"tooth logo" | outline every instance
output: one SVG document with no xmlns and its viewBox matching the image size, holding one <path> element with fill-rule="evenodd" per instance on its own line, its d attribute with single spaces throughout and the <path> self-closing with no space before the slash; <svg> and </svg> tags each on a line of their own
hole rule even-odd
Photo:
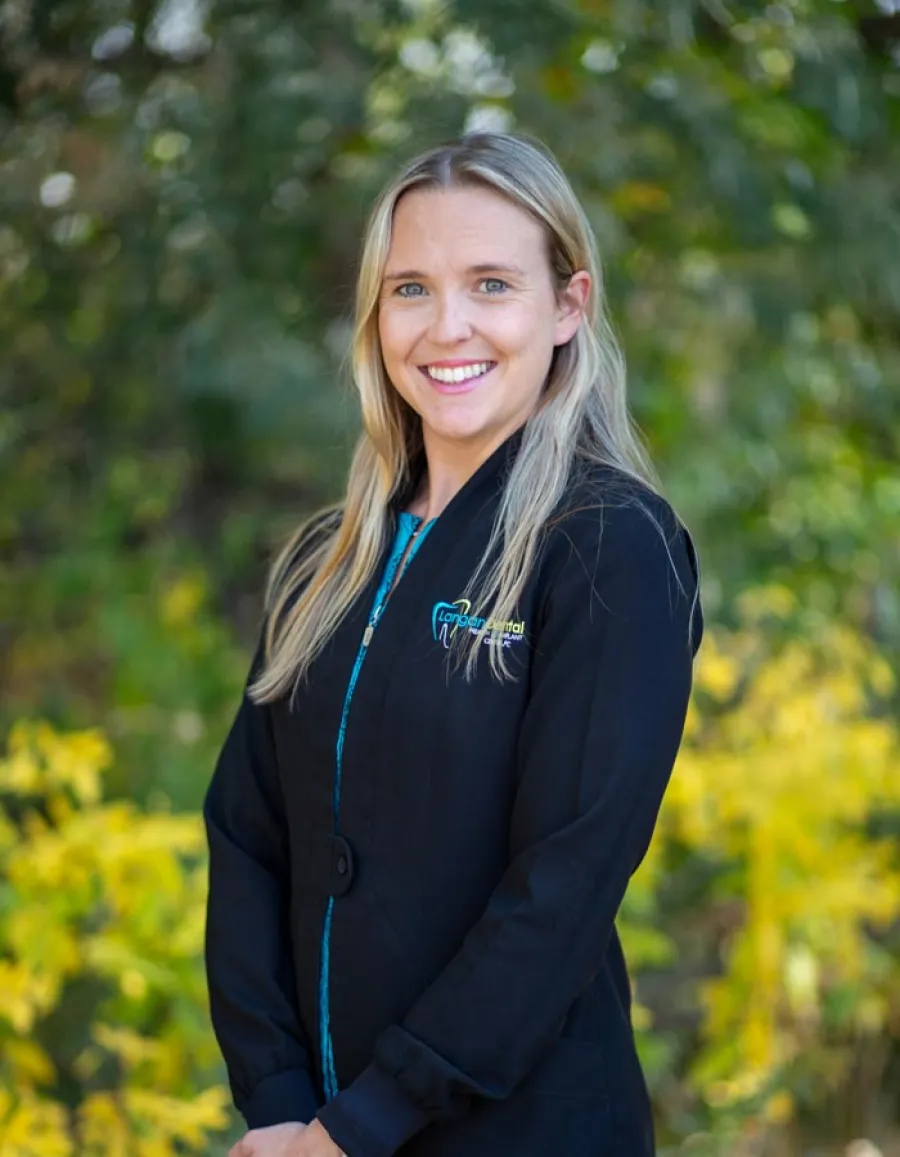
<svg viewBox="0 0 900 1157">
<path fill-rule="evenodd" d="M 441 642 L 445 649 L 449 649 L 450 641 L 460 627 L 469 625 L 468 613 L 471 608 L 471 600 L 459 599 L 452 603 L 440 602 L 434 605 L 432 616 L 433 635 L 435 640 Z"/>
<path fill-rule="evenodd" d="M 482 636 L 484 642 L 507 647 L 525 638 L 525 621 L 503 621 L 487 620 L 471 614 L 471 602 L 467 599 L 459 599 L 452 602 L 439 602 L 434 605 L 432 612 L 432 626 L 433 638 L 446 649 L 450 649 L 451 641 L 458 630 L 467 630 L 469 633 Z"/>
</svg>

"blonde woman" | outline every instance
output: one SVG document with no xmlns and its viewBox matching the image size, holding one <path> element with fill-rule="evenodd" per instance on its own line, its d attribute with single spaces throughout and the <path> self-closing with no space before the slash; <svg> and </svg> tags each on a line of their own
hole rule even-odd
<svg viewBox="0 0 900 1157">
<path fill-rule="evenodd" d="M 210 848 L 207 967 L 213 1021 L 247 1133 L 230 1151 L 236 1157 L 642 1157 L 654 1151 L 650 1108 L 631 1030 L 629 984 L 614 920 L 630 876 L 644 855 L 679 745 L 702 628 L 696 559 L 688 533 L 659 492 L 628 418 L 623 364 L 604 311 L 600 271 L 589 224 L 560 168 L 540 144 L 516 135 L 475 133 L 416 158 L 380 196 L 365 234 L 358 287 L 353 368 L 364 424 L 341 505 L 301 528 L 272 571 L 264 628 L 248 684 L 207 794 L 204 811 Z"/>
</svg>

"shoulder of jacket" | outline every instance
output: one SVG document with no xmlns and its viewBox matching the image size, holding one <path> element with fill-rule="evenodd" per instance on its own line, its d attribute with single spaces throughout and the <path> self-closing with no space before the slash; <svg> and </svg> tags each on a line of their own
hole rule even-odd
<svg viewBox="0 0 900 1157">
<path fill-rule="evenodd" d="M 616 540 L 633 536 L 640 538 L 645 537 L 648 530 L 670 539 L 685 529 L 669 501 L 646 483 L 613 466 L 595 465 L 584 469 L 574 478 L 556 512 L 548 521 L 547 527 L 552 536 L 589 544 L 611 531 Z"/>
<path fill-rule="evenodd" d="M 640 586 L 658 576 L 672 574 L 677 585 L 689 590 L 699 583 L 699 562 L 690 534 L 668 500 L 645 483 L 613 467 L 595 466 L 584 472 L 569 489 L 556 514 L 548 521 L 538 582 L 545 599 L 566 575 L 587 581 L 594 588 L 609 581 Z"/>
<path fill-rule="evenodd" d="M 689 636 L 695 654 L 704 628 L 699 606 L 700 564 L 690 533 L 668 500 L 645 483 L 613 467 L 593 467 L 574 482 L 555 516 L 548 521 L 538 581 L 539 621 L 544 622 L 552 607 L 569 607 L 582 614 L 584 592 L 622 614 L 628 614 L 627 608 L 647 599 L 666 599 L 670 608 L 678 605 L 690 608 Z"/>
</svg>

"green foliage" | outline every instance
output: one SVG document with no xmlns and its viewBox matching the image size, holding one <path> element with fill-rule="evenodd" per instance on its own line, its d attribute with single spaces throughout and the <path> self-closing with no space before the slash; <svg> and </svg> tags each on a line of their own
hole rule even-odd
<svg viewBox="0 0 900 1157">
<path fill-rule="evenodd" d="M 512 126 L 547 139 L 572 177 L 600 240 L 611 304 L 630 363 L 632 403 L 673 500 L 699 543 L 709 635 L 701 663 L 697 711 L 652 860 L 629 894 L 629 941 L 641 968 L 645 1052 L 665 1133 L 717 1154 L 760 1153 L 781 1119 L 783 1144 L 803 1153 L 805 1134 L 844 1141 L 898 1115 L 886 1091 L 897 1058 L 897 932 L 874 929 L 892 910 L 895 866 L 878 835 L 898 833 L 895 805 L 880 781 L 899 697 L 875 668 L 900 660 L 900 350 L 899 27 L 890 7 L 837 0 L 611 0 L 529 5 L 500 0 L 435 0 L 187 5 L 177 28 L 162 3 L 19 3 L 4 8 L 0 72 L 0 725 L 46 717 L 68 735 L 99 726 L 117 753 L 105 774 L 106 801 L 68 796 L 71 814 L 11 801 L 2 856 L 25 857 L 37 836 L 22 815 L 43 816 L 42 857 L 62 831 L 118 846 L 114 818 L 150 839 L 170 809 L 193 816 L 233 708 L 258 620 L 265 558 L 303 512 L 337 493 L 357 418 L 342 371 L 361 223 L 375 191 L 401 157 L 470 126 Z M 150 1074 L 170 1039 L 109 962 L 105 973 L 63 912 L 43 929 L 61 954 L 41 1005 L 10 978 L 4 1042 L 15 1046 L 2 1083 L 26 1130 L 44 1128 L 48 1154 L 88 1091 L 124 1088 L 120 1072 Z M 52 902 L 35 879 L 5 885 L 0 927 L 2 967 L 23 967 L 11 906 Z M 158 1089 L 175 1098 L 204 1089 L 208 1036 L 172 1046 L 189 1076 Z M 754 907 L 755 830 L 780 885 L 769 915 Z M 195 852 L 173 841 L 166 879 L 193 879 Z M 198 895 L 174 890 L 166 919 L 178 923 Z M 89 1045 L 105 1058 L 92 1078 L 71 1067 Z M 198 999 L 196 963 L 185 962 L 183 1000 Z M 30 1009 L 40 1055 L 26 1048 L 21 1009 Z M 132 1037 L 89 1038 L 103 1001 L 106 1028 Z M 772 831 L 752 813 L 752 788 L 772 811 Z M 97 895 L 107 886 L 98 848 L 89 864 Z M 780 593 L 764 613 L 753 610 L 759 589 Z M 129 953 L 150 951 L 127 920 Z M 50 740 L 21 731 L 13 752 Z"/>
</svg>

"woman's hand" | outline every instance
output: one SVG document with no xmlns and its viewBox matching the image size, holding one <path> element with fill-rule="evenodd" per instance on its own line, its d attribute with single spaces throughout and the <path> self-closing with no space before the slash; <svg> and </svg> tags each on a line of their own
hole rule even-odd
<svg viewBox="0 0 900 1157">
<path fill-rule="evenodd" d="M 318 1120 L 314 1120 L 308 1125 L 292 1122 L 251 1130 L 229 1152 L 228 1157 L 346 1157 L 342 1150 L 336 1145 Z"/>
</svg>

